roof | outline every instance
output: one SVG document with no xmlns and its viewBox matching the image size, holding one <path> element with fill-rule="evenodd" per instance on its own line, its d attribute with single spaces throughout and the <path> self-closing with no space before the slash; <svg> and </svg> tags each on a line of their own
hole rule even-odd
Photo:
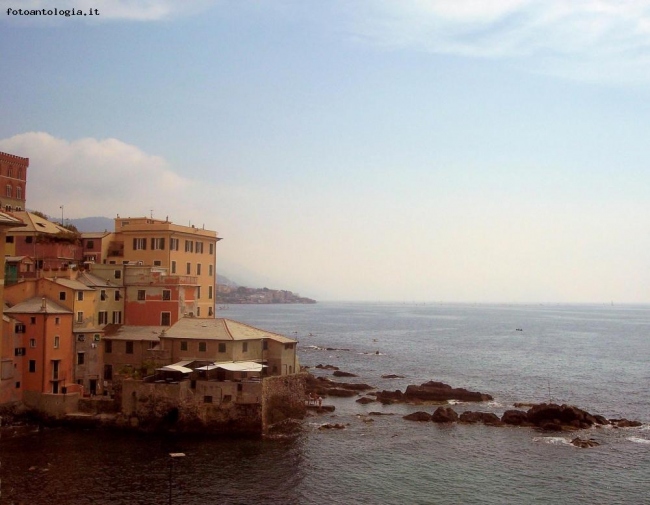
<svg viewBox="0 0 650 505">
<path fill-rule="evenodd" d="M 58 314 L 71 314 L 73 312 L 55 303 L 47 298 L 41 297 L 33 297 L 4 310 L 5 313 L 12 314 L 35 313 Z M 45 310 L 43 310 L 43 304 L 45 304 Z"/>
<path fill-rule="evenodd" d="M 206 319 L 192 318 L 182 318 L 174 325 L 166 330 L 164 337 L 170 338 L 230 341 L 234 341 L 257 340 L 265 338 L 274 340 L 283 343 L 293 343 L 297 341 L 282 335 L 254 327 L 240 322 L 225 318 Z"/>
<path fill-rule="evenodd" d="M 171 365 L 167 365 L 160 368 L 155 369 L 161 371 L 168 371 L 185 373 L 189 373 L 193 372 L 193 370 L 189 368 L 177 364 L 173 364 Z"/>
<path fill-rule="evenodd" d="M 85 284 L 76 280 L 69 279 L 63 278 L 56 278 L 51 280 L 55 281 L 54 282 L 65 287 L 78 291 L 93 291 L 93 289 Z"/>
<path fill-rule="evenodd" d="M 28 234 L 39 233 L 55 235 L 62 233 L 69 234 L 71 231 L 55 223 L 53 223 L 33 213 L 24 211 L 13 212 L 14 218 L 18 218 L 18 221 L 25 224 L 19 225 L 16 226 L 23 226 L 15 230 L 10 230 L 13 232 L 24 233 Z"/>
<path fill-rule="evenodd" d="M 114 284 L 110 284 L 107 280 L 96 275 L 84 271 L 78 275 L 77 280 L 87 286 L 93 287 L 118 288 L 121 287 Z"/>
<path fill-rule="evenodd" d="M 29 256 L 5 256 L 5 262 L 9 263 L 13 263 L 22 262 L 20 261 L 26 260 L 26 262 L 30 262 L 32 263 L 35 261 Z"/>
<path fill-rule="evenodd" d="M 104 327 L 105 339 L 120 340 L 145 341 L 159 341 L 160 336 L 167 327 L 159 326 L 142 326 L 120 325 L 110 324 Z"/>
<path fill-rule="evenodd" d="M 0 226 L 13 228 L 22 227 L 26 226 L 21 219 L 15 217 L 15 216 L 8 214 L 4 212 L 0 212 Z"/>
<path fill-rule="evenodd" d="M 82 232 L 80 236 L 84 239 L 96 239 L 103 238 L 114 233 L 113 231 L 106 231 L 102 232 Z"/>
<path fill-rule="evenodd" d="M 197 367 L 196 370 L 203 370 L 208 371 L 219 368 L 231 371 L 260 372 L 265 365 L 258 363 L 250 361 L 244 361 L 242 362 L 221 362 L 201 367 Z"/>
</svg>

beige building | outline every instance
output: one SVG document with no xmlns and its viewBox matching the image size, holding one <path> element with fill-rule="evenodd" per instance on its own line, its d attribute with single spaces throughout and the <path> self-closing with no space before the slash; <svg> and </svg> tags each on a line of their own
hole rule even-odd
<svg viewBox="0 0 650 505">
<path fill-rule="evenodd" d="M 143 217 L 129 218 L 117 217 L 115 221 L 115 234 L 92 238 L 94 251 L 103 251 L 106 246 L 106 257 L 101 260 L 109 265 L 128 264 L 139 266 L 158 267 L 165 268 L 169 276 L 182 276 L 195 277 L 197 281 L 196 304 L 196 313 L 186 315 L 201 318 L 214 318 L 214 313 L 216 282 L 216 244 L 219 239 L 216 232 L 193 226 L 184 226 L 175 224 L 169 221 Z M 101 243 L 95 243 L 98 239 Z"/>
</svg>

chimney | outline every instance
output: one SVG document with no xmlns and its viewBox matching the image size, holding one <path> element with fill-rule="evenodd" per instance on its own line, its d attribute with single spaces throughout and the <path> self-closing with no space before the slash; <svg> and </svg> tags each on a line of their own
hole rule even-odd
<svg viewBox="0 0 650 505">
<path fill-rule="evenodd" d="M 46 311 L 46 298 L 44 297 L 42 297 L 41 306 L 41 311 L 44 312 Z"/>
</svg>

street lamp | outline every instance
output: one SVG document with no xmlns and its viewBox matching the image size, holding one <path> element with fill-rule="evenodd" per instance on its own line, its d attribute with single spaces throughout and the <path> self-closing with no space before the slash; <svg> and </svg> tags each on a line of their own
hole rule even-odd
<svg viewBox="0 0 650 505">
<path fill-rule="evenodd" d="M 173 504 L 172 503 L 172 480 L 174 461 L 177 459 L 185 457 L 185 453 L 169 453 L 170 458 L 169 483 L 169 505 Z"/>
</svg>

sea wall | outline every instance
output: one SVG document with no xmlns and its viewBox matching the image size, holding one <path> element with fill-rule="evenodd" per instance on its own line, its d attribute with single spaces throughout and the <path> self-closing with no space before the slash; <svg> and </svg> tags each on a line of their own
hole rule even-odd
<svg viewBox="0 0 650 505">
<path fill-rule="evenodd" d="M 308 374 L 304 373 L 290 375 L 267 377 L 262 381 L 262 431 L 265 435 L 272 425 L 288 419 L 301 419 L 306 415 L 305 396 L 306 381 Z"/>
<path fill-rule="evenodd" d="M 80 393 L 62 394 L 47 394 L 31 391 L 24 391 L 23 396 L 23 401 L 26 407 L 37 411 L 47 416 L 59 419 L 70 413 L 77 411 Z"/>
</svg>

